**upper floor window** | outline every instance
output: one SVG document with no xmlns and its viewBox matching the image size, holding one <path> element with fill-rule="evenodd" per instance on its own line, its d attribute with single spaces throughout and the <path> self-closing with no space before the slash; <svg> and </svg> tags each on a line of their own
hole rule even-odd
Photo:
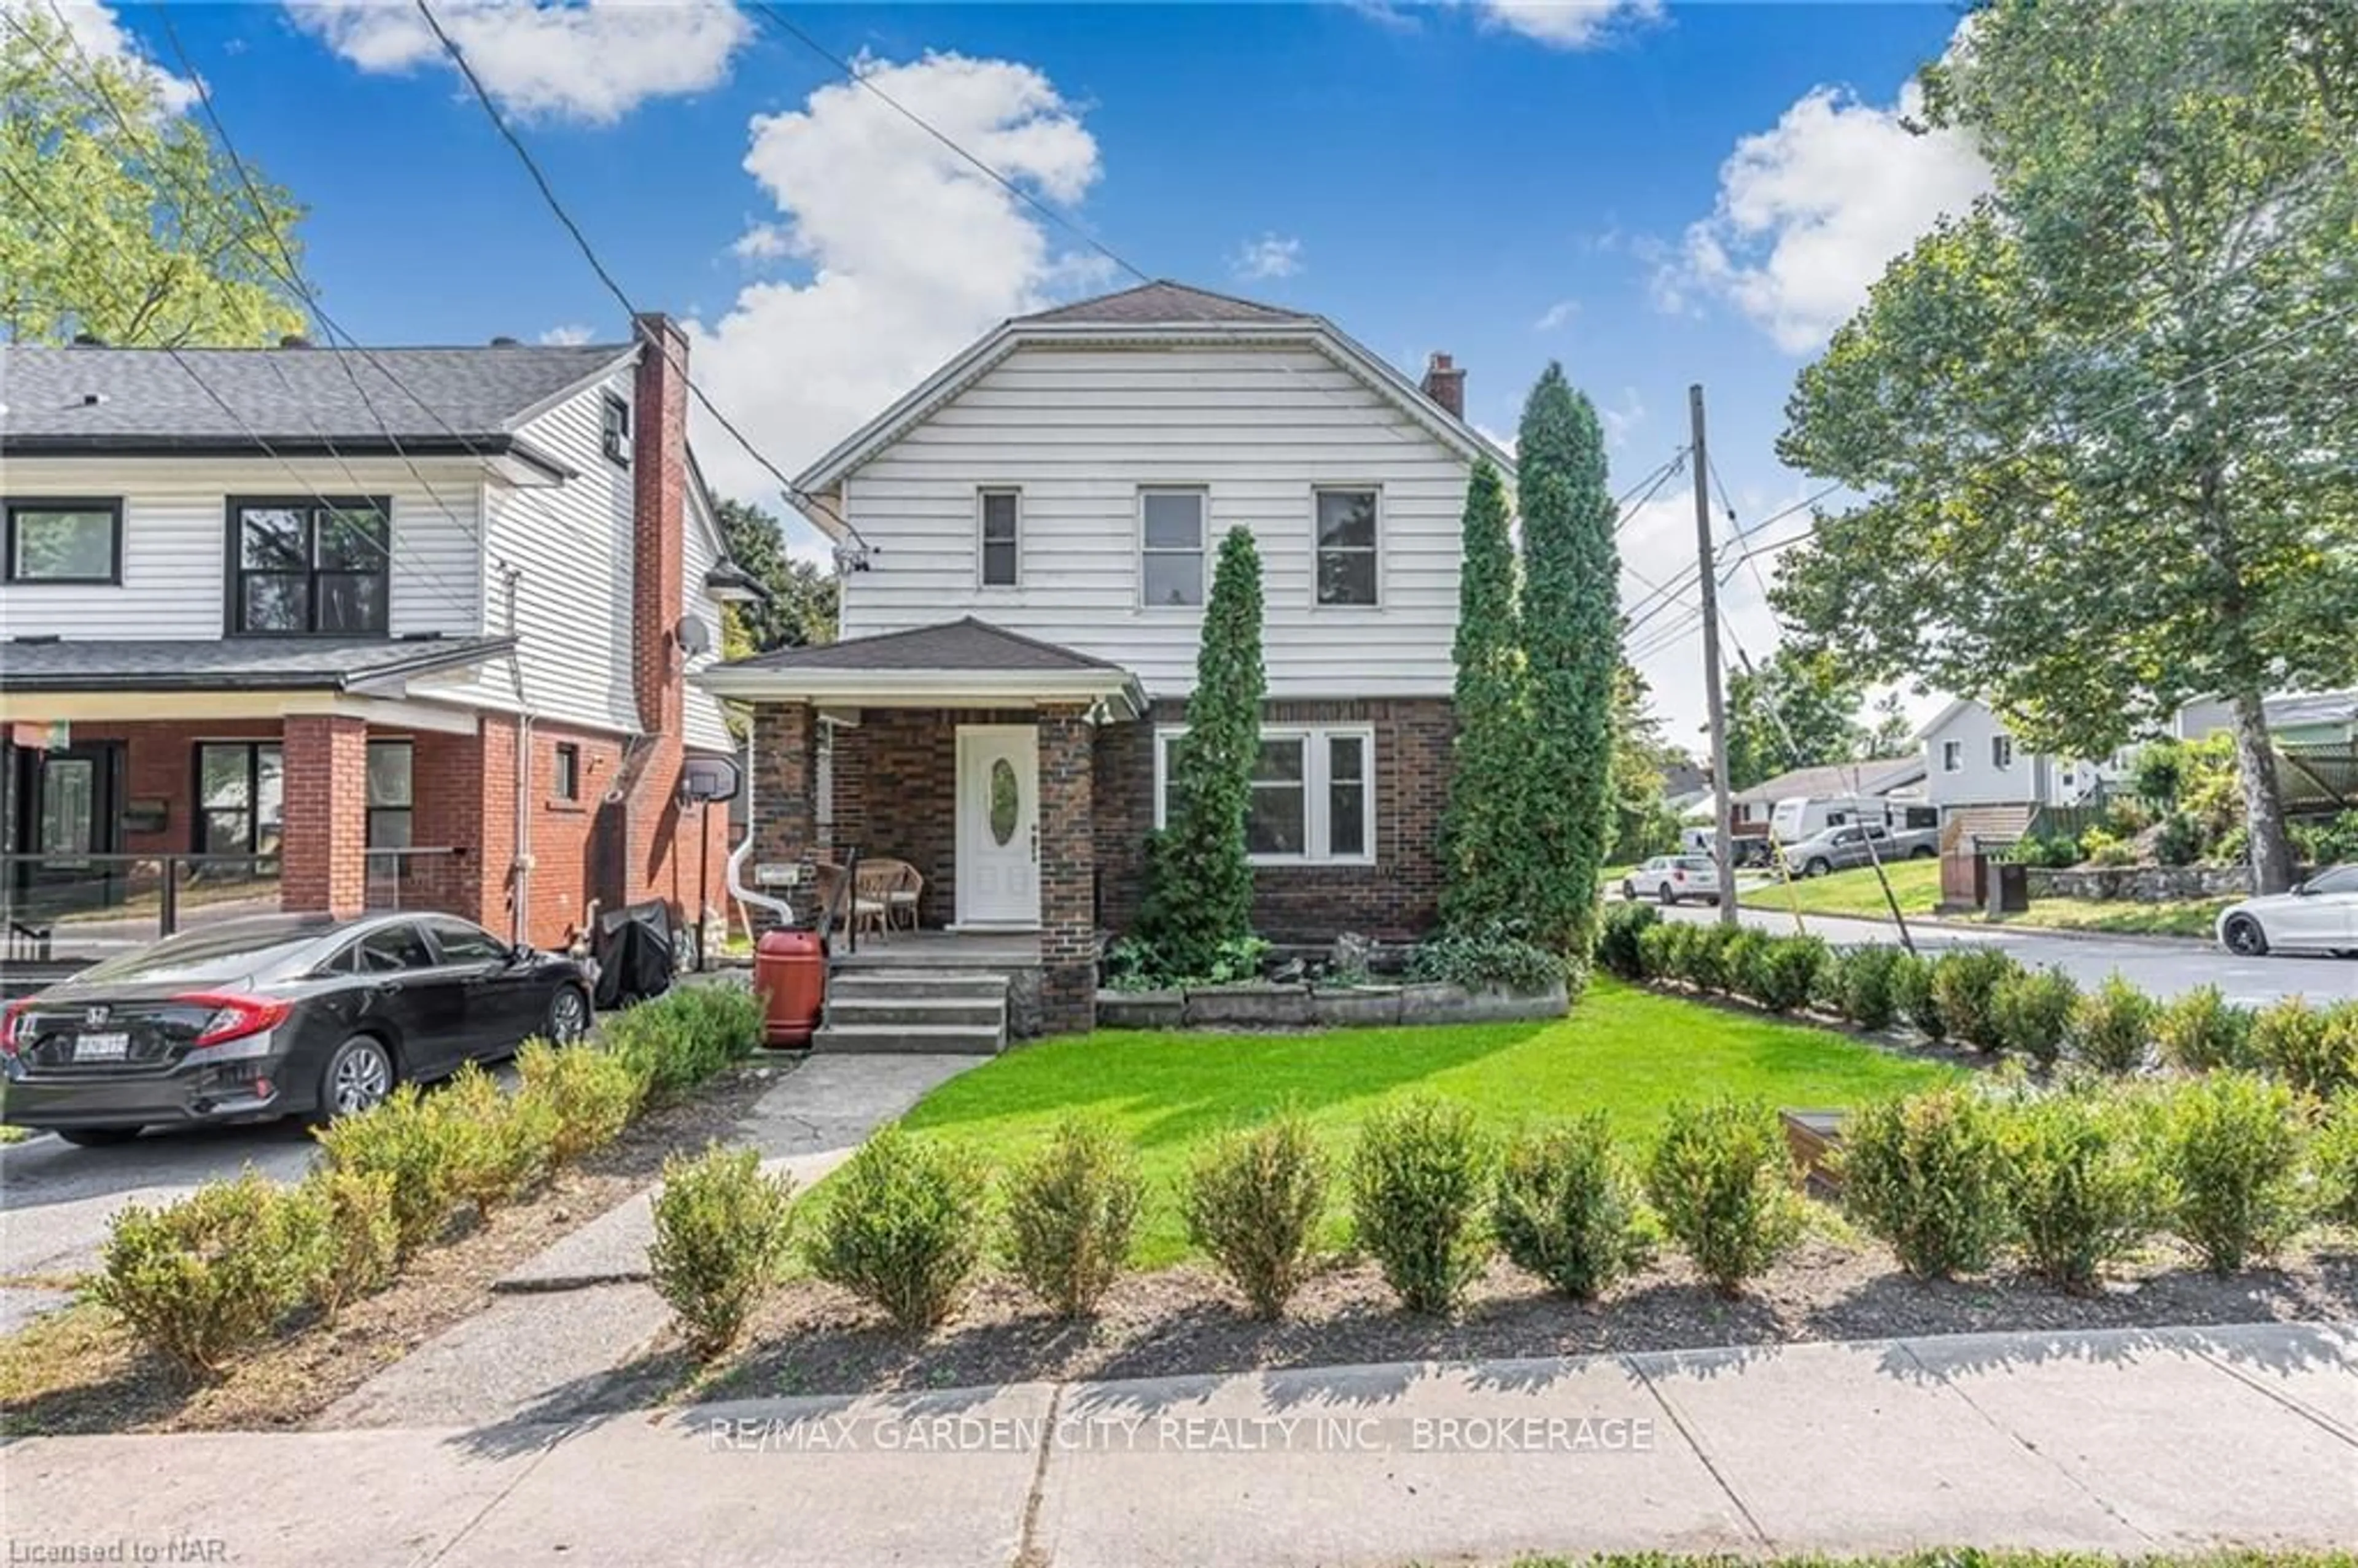
<svg viewBox="0 0 2358 1568">
<path fill-rule="evenodd" d="M 979 499 L 980 557 L 980 580 L 983 587 L 1016 587 L 1020 579 L 1020 492 L 1011 489 L 981 491 Z"/>
<path fill-rule="evenodd" d="M 1247 827 L 1247 849 L 1258 863 L 1372 861 L 1372 730 L 1363 726 L 1264 727 L 1254 770 Z M 1177 760 L 1186 732 L 1174 728 L 1157 732 L 1156 826 L 1166 826 L 1173 801 Z"/>
<path fill-rule="evenodd" d="M 1198 607 L 1204 602 L 1206 579 L 1206 493 L 1200 490 L 1153 489 L 1141 492 L 1141 602 L 1149 607 Z"/>
<path fill-rule="evenodd" d="M 554 749 L 553 768 L 553 795 L 557 801 L 570 803 L 579 801 L 580 787 L 580 750 L 578 744 L 570 742 L 557 742 Z"/>
<path fill-rule="evenodd" d="M 1945 740 L 1942 744 L 1942 769 L 1944 773 L 1954 773 L 1963 771 L 1963 744 L 1961 740 Z"/>
<path fill-rule="evenodd" d="M 390 536 L 386 503 L 364 499 L 302 501 L 240 500 L 231 503 L 232 563 L 228 628 L 233 634 L 292 634 L 384 635 L 388 632 Z"/>
<path fill-rule="evenodd" d="M 2014 743 L 2011 736 L 2001 734 L 1991 737 L 1991 760 L 1994 769 L 2004 770 L 2010 768 L 2014 758 Z"/>
<path fill-rule="evenodd" d="M 632 460 L 631 406 L 611 393 L 605 395 L 602 408 L 601 449 L 610 460 L 623 467 L 629 467 Z"/>
<path fill-rule="evenodd" d="M 110 584 L 120 582 L 122 539 L 122 503 L 118 500 L 46 500 L 8 502 L 5 506 L 5 575 L 8 581 L 25 583 Z"/>
<path fill-rule="evenodd" d="M 1371 488 L 1319 489 L 1315 493 L 1316 560 L 1315 568 L 1317 603 L 1330 606 L 1375 606 L 1379 601 L 1378 519 L 1379 492 Z"/>
</svg>

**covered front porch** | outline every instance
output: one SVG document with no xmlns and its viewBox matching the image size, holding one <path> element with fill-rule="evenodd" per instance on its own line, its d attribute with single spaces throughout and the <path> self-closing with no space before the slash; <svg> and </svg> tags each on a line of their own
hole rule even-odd
<svg viewBox="0 0 2358 1568">
<path fill-rule="evenodd" d="M 756 877 L 792 899 L 799 918 L 843 933 L 833 947 L 844 962 L 925 968 L 971 962 L 1038 969 L 1042 1027 L 1051 1033 L 1088 1028 L 1093 1022 L 1097 949 L 1096 736 L 1099 724 L 1134 718 L 1144 709 L 1134 678 L 1117 666 L 972 621 L 757 656 L 707 671 L 701 678 L 712 691 L 753 707 L 751 826 Z M 876 869 L 890 863 L 903 897 L 894 900 Z"/>
</svg>

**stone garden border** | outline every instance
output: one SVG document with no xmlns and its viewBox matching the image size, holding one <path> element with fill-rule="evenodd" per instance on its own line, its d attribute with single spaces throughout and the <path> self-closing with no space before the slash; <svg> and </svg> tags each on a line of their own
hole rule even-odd
<svg viewBox="0 0 2358 1568">
<path fill-rule="evenodd" d="M 1494 986 L 1475 989 L 1445 982 L 1338 986 L 1308 982 L 1249 982 L 1134 991 L 1099 989 L 1095 1000 L 1098 1028 L 1152 1030 L 1254 1031 L 1347 1028 L 1552 1020 L 1564 1017 L 1569 1008 L 1568 993 L 1562 986 L 1539 993 L 1520 993 Z"/>
</svg>

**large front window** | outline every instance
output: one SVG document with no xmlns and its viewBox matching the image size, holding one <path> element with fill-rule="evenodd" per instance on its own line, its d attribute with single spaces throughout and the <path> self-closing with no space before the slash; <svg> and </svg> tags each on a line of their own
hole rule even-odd
<svg viewBox="0 0 2358 1568">
<path fill-rule="evenodd" d="M 369 500 L 311 501 L 238 501 L 231 506 L 233 564 L 229 619 L 232 633 L 276 634 L 384 635 L 388 630 L 390 537 L 385 504 Z"/>
<path fill-rule="evenodd" d="M 121 501 L 112 500 L 14 502 L 5 507 L 5 575 L 8 581 L 23 583 L 113 584 L 120 580 L 122 530 Z"/>
<path fill-rule="evenodd" d="M 1372 806 L 1373 732 L 1365 726 L 1263 727 L 1252 780 L 1247 827 L 1247 849 L 1256 863 L 1368 863 L 1373 860 Z M 1184 746 L 1184 730 L 1171 728 L 1157 735 L 1156 823 L 1165 826 L 1172 808 L 1179 754 Z"/>
<path fill-rule="evenodd" d="M 196 747 L 200 808 L 195 849 L 202 854 L 274 856 L 279 852 L 283 828 L 284 779 L 282 749 L 277 742 L 204 742 Z"/>
</svg>

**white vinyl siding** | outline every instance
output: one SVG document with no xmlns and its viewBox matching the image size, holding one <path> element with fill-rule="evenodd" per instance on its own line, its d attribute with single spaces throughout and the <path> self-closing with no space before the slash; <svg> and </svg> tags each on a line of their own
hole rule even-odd
<svg viewBox="0 0 2358 1568">
<path fill-rule="evenodd" d="M 707 591 L 706 578 L 723 557 L 718 535 L 718 520 L 703 506 L 692 483 L 687 498 L 684 534 L 683 615 L 704 624 L 708 652 L 687 659 L 686 667 L 692 675 L 721 660 L 722 607 Z M 719 699 L 698 688 L 690 679 L 684 695 L 684 739 L 689 747 L 728 752 L 735 751 Z"/>
<path fill-rule="evenodd" d="M 224 635 L 229 496 L 380 496 L 391 502 L 390 633 L 471 635 L 482 629 L 482 558 L 474 535 L 481 524 L 482 487 L 472 464 L 419 460 L 424 483 L 395 459 L 290 459 L 294 470 L 265 459 L 11 459 L 0 489 L 7 498 L 120 496 L 124 508 L 120 584 L 14 583 L 0 585 L 0 635 L 205 641 Z"/>
<path fill-rule="evenodd" d="M 1448 695 L 1467 464 L 1397 406 L 1314 348 L 1257 345 L 1125 348 L 1033 345 L 1017 351 L 853 473 L 834 498 L 871 548 L 866 568 L 845 577 L 841 633 L 849 638 L 937 623 L 969 611 L 992 623 L 1118 662 L 1137 674 L 1151 697 L 1182 697 L 1191 688 L 1203 610 L 1141 604 L 1141 494 L 1162 486 L 1203 492 L 1206 586 L 1223 535 L 1240 524 L 1255 533 L 1263 567 L 1265 659 L 1271 697 Z M 1380 491 L 1380 611 L 1343 614 L 1315 602 L 1315 492 L 1322 487 Z M 979 590 L 977 488 L 1021 487 L 1024 569 L 1019 589 Z"/>
</svg>

